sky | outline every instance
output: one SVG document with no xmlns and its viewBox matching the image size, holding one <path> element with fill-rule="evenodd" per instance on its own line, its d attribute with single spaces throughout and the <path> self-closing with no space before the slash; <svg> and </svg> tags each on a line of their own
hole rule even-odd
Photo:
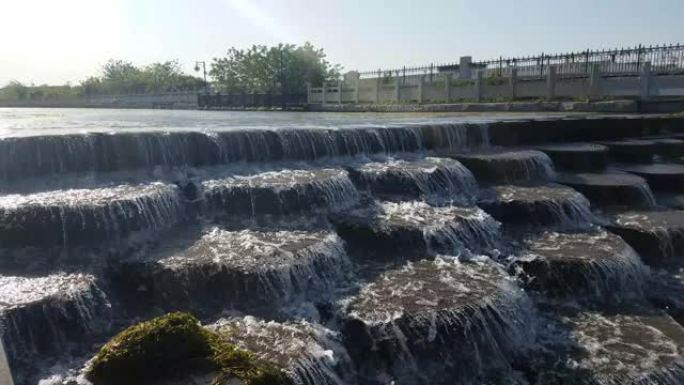
<svg viewBox="0 0 684 385">
<path fill-rule="evenodd" d="M 360 0 L 0 0 L 0 86 L 12 80 L 37 84 L 77 83 L 89 76 L 98 75 L 103 64 L 110 58 L 129 60 L 138 65 L 176 59 L 191 73 L 195 62 L 224 55 L 229 47 L 245 48 L 255 44 L 273 45 L 282 42 L 300 44 L 307 41 L 325 50 L 331 62 L 341 64 L 345 70 L 365 70 L 458 61 L 458 57 L 469 55 L 478 60 L 515 56 L 631 46 L 642 44 L 684 43 L 684 0 L 395 0 L 389 1 Z"/>
</svg>

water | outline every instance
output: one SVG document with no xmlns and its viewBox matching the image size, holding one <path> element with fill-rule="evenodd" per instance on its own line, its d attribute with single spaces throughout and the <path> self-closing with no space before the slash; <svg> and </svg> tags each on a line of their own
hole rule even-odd
<svg viewBox="0 0 684 385">
<path fill-rule="evenodd" d="M 520 120 L 535 117 L 531 114 L 504 115 L 328 114 L 184 111 L 44 110 L 0 109 L 0 305 L 1 333 L 18 385 L 38 383 L 63 384 L 76 377 L 99 343 L 133 322 L 170 310 L 192 311 L 231 342 L 279 364 L 295 384 L 470 384 L 493 383 L 537 384 L 569 372 L 610 384 L 637 381 L 676 383 L 684 378 L 680 370 L 681 326 L 657 308 L 652 276 L 642 262 L 638 242 L 625 236 L 625 241 L 601 228 L 592 211 L 596 200 L 625 198 L 623 207 L 648 203 L 648 183 L 624 174 L 592 174 L 584 180 L 588 193 L 549 183 L 555 176 L 553 161 L 543 153 L 527 149 L 510 150 L 493 146 L 509 128 L 502 119 Z M 677 228 L 684 215 L 671 211 L 663 217 L 667 228 Z M 664 225 L 638 218 L 639 225 L 650 231 Z M 682 285 L 673 274 L 665 291 Z M 563 357 L 561 374 L 555 356 Z M 680 247 L 673 235 L 672 250 Z M 32 267 L 49 260 L 42 269 Z"/>
<path fill-rule="evenodd" d="M 518 119 L 522 120 L 540 117 L 582 115 L 569 113 L 437 113 L 357 113 L 351 114 L 339 113 L 261 112 L 142 110 L 96 109 L 0 108 L 0 137 L 48 135 L 91 132 L 160 131 L 208 131 L 253 128 L 258 129 L 289 128 L 341 128 L 395 125 L 443 123 L 471 123 L 476 124 L 502 120 Z"/>
</svg>

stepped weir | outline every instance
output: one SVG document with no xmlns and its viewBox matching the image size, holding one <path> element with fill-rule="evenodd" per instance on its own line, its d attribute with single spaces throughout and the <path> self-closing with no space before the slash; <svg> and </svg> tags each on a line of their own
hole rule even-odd
<svg viewBox="0 0 684 385">
<path fill-rule="evenodd" d="M 376 118 L 364 124 L 305 128 L 238 127 L 197 130 L 125 130 L 120 132 L 44 133 L 0 138 L 0 377 L 17 385 L 88 384 L 84 374 L 98 348 L 118 331 L 138 321 L 173 311 L 188 311 L 199 317 L 206 329 L 224 334 L 229 342 L 282 369 L 289 382 L 296 385 L 465 384 L 684 384 L 684 212 L 678 196 L 684 196 L 684 118 L 673 116 L 591 116 L 513 119 L 466 123 L 445 119 L 384 124 Z M 189 383 L 178 379 L 159 379 L 160 384 Z"/>
</svg>

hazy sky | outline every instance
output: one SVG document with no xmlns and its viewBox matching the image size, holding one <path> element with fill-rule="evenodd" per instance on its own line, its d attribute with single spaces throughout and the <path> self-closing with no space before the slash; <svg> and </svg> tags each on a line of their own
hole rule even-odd
<svg viewBox="0 0 684 385">
<path fill-rule="evenodd" d="M 246 47 L 252 44 L 300 43 L 307 41 L 325 49 L 330 61 L 341 64 L 348 70 L 455 61 L 461 55 L 471 55 L 476 59 L 600 48 L 646 44 L 684 42 L 684 0 L 396 0 L 388 1 L 366 0 L 103 0 L 0 0 L 0 86 L 11 79 L 24 82 L 59 84 L 69 81 L 76 82 L 96 73 L 109 58 L 127 59 L 139 65 L 176 58 L 191 72 L 195 60 L 207 60 L 223 54 L 229 46 Z"/>
</svg>

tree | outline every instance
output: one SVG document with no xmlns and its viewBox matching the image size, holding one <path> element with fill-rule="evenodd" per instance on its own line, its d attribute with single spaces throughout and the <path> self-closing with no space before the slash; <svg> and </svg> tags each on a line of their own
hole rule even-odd
<svg viewBox="0 0 684 385">
<path fill-rule="evenodd" d="M 319 84 L 324 80 L 339 78 L 340 67 L 331 65 L 326 59 L 326 55 L 322 49 L 317 49 L 308 42 L 301 46 L 282 44 L 272 47 L 261 45 L 255 45 L 247 49 L 230 48 L 227 52 L 227 56 L 222 58 L 214 58 L 210 74 L 220 88 L 226 92 L 295 93 L 305 92 L 307 82 L 314 84 Z"/>
<path fill-rule="evenodd" d="M 20 82 L 16 81 L 10 81 L 7 85 L 0 90 L 0 98 L 6 100 L 25 100 L 29 98 L 29 90 L 31 89 Z"/>
</svg>

